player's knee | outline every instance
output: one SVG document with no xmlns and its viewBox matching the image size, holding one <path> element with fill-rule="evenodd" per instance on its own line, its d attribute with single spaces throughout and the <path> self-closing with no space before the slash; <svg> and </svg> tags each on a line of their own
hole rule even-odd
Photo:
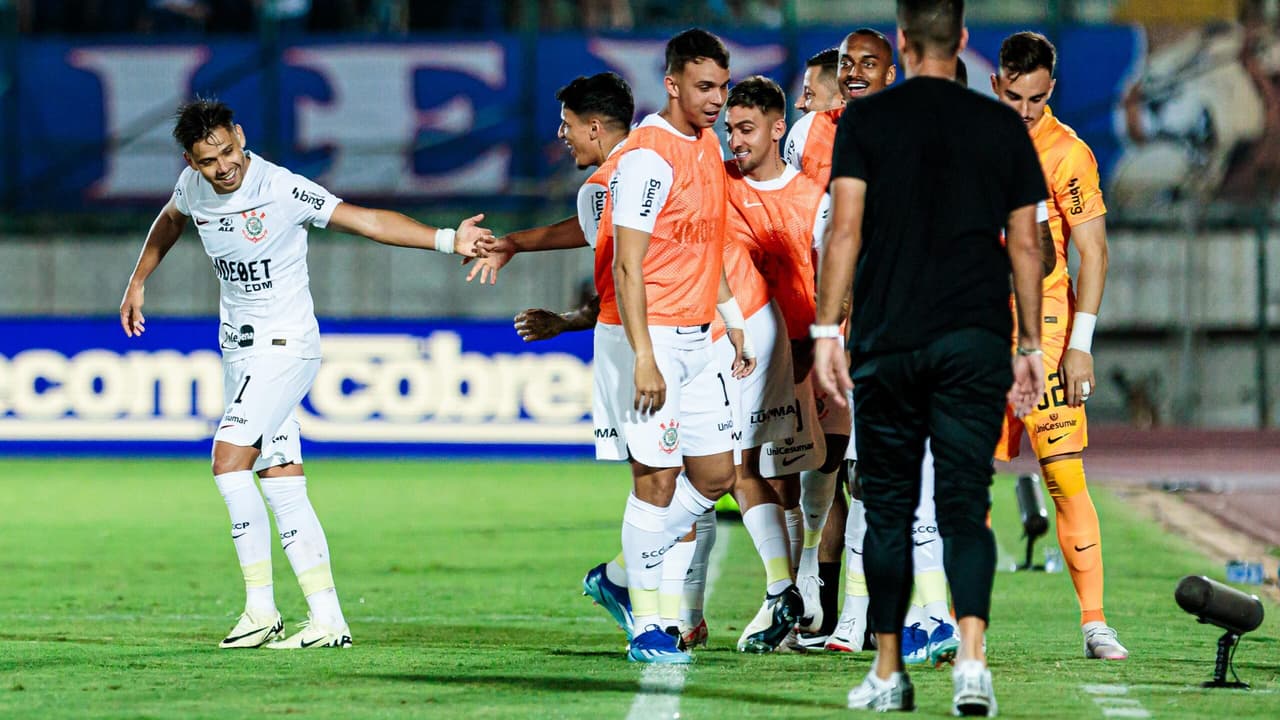
<svg viewBox="0 0 1280 720">
<path fill-rule="evenodd" d="M 229 443 L 219 441 L 214 444 L 211 463 L 213 475 L 217 476 L 228 473 L 251 470 L 257 455 L 256 449 L 237 446 Z"/>
</svg>

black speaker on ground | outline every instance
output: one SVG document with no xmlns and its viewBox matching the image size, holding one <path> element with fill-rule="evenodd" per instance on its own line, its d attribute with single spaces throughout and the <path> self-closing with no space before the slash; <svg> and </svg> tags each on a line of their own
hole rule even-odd
<svg viewBox="0 0 1280 720">
<path fill-rule="evenodd" d="M 1015 490 L 1026 546 L 1025 562 L 1017 570 L 1044 570 L 1045 566 L 1033 564 L 1033 551 L 1036 540 L 1046 534 L 1048 529 L 1048 517 L 1039 476 L 1035 474 L 1018 476 Z"/>
<path fill-rule="evenodd" d="M 1218 642 L 1214 678 L 1201 685 L 1207 688 L 1227 688 L 1248 689 L 1250 685 L 1239 681 L 1232 665 L 1235 650 L 1242 635 L 1257 628 L 1264 620 L 1264 608 L 1257 596 L 1249 595 L 1203 576 L 1186 576 L 1179 581 L 1175 591 L 1175 600 L 1184 611 L 1196 616 L 1199 622 L 1214 625 L 1226 631 Z M 1235 681 L 1226 681 L 1226 675 L 1229 668 Z"/>
</svg>

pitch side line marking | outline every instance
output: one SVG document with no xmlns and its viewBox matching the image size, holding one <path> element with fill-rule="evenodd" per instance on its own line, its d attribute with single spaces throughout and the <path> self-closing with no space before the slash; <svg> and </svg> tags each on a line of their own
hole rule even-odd
<svg viewBox="0 0 1280 720">
<path fill-rule="evenodd" d="M 640 689 L 634 698 L 626 720 L 679 719 L 680 696 L 685 685 L 688 665 L 670 665 L 648 664 L 643 670 L 639 681 Z M 717 525 L 717 538 L 709 557 L 705 587 L 705 602 L 709 603 L 715 584 L 719 577 L 724 559 L 727 554 L 731 533 L 728 523 L 722 523 Z"/>
<path fill-rule="evenodd" d="M 1121 685 L 1101 684 L 1103 685 L 1085 685 L 1081 686 L 1084 691 L 1093 698 L 1094 703 L 1101 709 L 1104 717 L 1109 718 L 1134 718 L 1139 719 L 1152 717 L 1152 713 L 1144 708 L 1140 700 L 1125 697 L 1128 693 L 1130 688 L 1126 685 Z"/>
</svg>

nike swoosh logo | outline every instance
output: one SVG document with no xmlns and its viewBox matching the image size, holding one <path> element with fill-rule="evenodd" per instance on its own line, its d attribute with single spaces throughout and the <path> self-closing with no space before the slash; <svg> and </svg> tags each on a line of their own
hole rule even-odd
<svg viewBox="0 0 1280 720">
<path fill-rule="evenodd" d="M 223 640 L 223 644 L 227 644 L 232 643 L 244 638 L 266 630 L 270 629 L 270 626 L 265 626 L 240 635 L 241 636 L 228 637 Z"/>
<path fill-rule="evenodd" d="M 232 540 L 242 537 L 248 533 L 241 533 L 237 535 L 232 535 Z"/>
<path fill-rule="evenodd" d="M 756 202 L 758 203 L 746 202 L 744 204 L 745 208 L 762 207 L 764 203 Z"/>
<path fill-rule="evenodd" d="M 232 424 L 225 424 L 227 425 L 223 425 L 218 429 L 224 429 L 234 427 L 234 425 Z"/>
<path fill-rule="evenodd" d="M 196 222 L 197 225 L 204 225 L 209 223 L 211 221 L 207 220 L 203 220 L 197 219 Z"/>
<path fill-rule="evenodd" d="M 794 456 L 782 459 L 781 463 L 783 467 L 787 467 L 802 459 L 805 456 L 800 455 L 798 456 Z"/>
<path fill-rule="evenodd" d="M 659 562 L 651 564 L 646 564 L 645 568 L 648 569 L 652 569 L 657 567 L 662 564 L 662 563 L 661 559 Z"/>
<path fill-rule="evenodd" d="M 1093 543 L 1083 547 L 1077 546 L 1073 546 L 1076 552 L 1082 552 L 1097 545 L 1097 543 Z"/>
<path fill-rule="evenodd" d="M 1048 444 L 1052 445 L 1061 440 L 1069 436 L 1071 433 L 1066 434 L 1062 435 L 1048 439 Z"/>
<path fill-rule="evenodd" d="M 285 550 L 297 541 L 292 541 L 289 543 L 284 545 L 282 549 Z"/>
<path fill-rule="evenodd" d="M 938 538 L 934 538 L 924 541 L 918 541 L 913 544 L 916 546 L 922 546 L 933 542 Z"/>
<path fill-rule="evenodd" d="M 300 645 L 301 648 L 307 648 L 317 644 L 325 640 L 323 637 L 317 639 L 310 642 L 301 642 Z"/>
<path fill-rule="evenodd" d="M 856 550 L 852 548 L 848 548 L 851 552 L 857 555 L 863 555 L 863 552 L 860 550 Z"/>
</svg>

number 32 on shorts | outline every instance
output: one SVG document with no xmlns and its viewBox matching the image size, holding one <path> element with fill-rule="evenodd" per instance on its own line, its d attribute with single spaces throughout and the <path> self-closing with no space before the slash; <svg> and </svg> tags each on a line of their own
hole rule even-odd
<svg viewBox="0 0 1280 720">
<path fill-rule="evenodd" d="M 1060 372 L 1053 372 L 1046 377 L 1046 390 L 1043 396 L 1040 404 L 1036 406 L 1036 409 L 1042 411 L 1050 409 L 1052 407 L 1063 407 L 1067 406 L 1065 398 L 1065 390 Z"/>
</svg>

